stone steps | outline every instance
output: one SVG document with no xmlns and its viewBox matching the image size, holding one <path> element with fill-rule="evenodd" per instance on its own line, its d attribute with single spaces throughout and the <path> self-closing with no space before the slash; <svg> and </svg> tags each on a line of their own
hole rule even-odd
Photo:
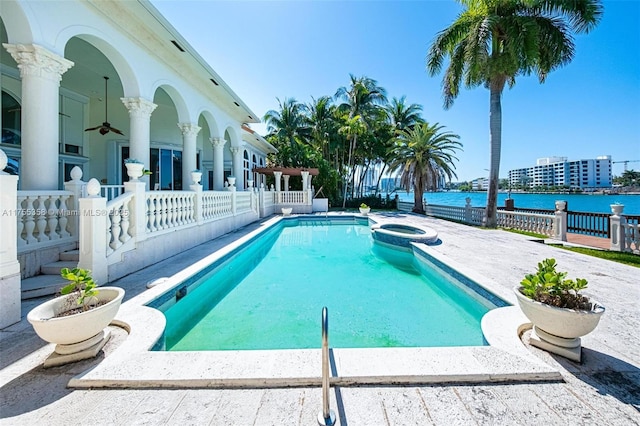
<svg viewBox="0 0 640 426">
<path fill-rule="evenodd" d="M 79 258 L 79 252 L 77 249 L 60 253 L 58 261 L 49 263 L 40 267 L 40 275 L 21 280 L 21 299 L 24 300 L 39 297 L 53 295 L 59 292 L 62 287 L 68 283 L 60 275 L 60 271 L 63 267 L 72 269 L 77 267 Z"/>
</svg>

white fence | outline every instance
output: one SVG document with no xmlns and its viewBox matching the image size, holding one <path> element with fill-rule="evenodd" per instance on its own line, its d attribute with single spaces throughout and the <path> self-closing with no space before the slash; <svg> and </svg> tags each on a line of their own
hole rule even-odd
<svg viewBox="0 0 640 426">
<path fill-rule="evenodd" d="M 564 201 L 556 201 L 556 212 L 547 214 L 530 212 L 520 212 L 501 210 L 497 211 L 497 225 L 500 227 L 530 232 L 546 236 L 566 242 L 567 224 L 567 214 L 565 210 L 566 205 Z M 640 255 L 640 223 L 629 223 L 622 214 L 623 206 L 617 205 L 613 215 L 609 217 L 611 227 L 610 250 L 614 251 L 631 252 Z M 470 206 L 470 198 L 467 198 L 465 207 L 459 207 L 427 204 L 423 205 L 426 215 L 460 222 L 471 225 L 483 225 L 485 208 L 474 207 Z M 398 201 L 398 210 L 410 212 L 413 208 L 413 202 Z"/>
<path fill-rule="evenodd" d="M 61 243 L 77 241 L 77 234 L 75 217 L 78 213 L 74 203 L 74 194 L 69 191 L 18 191 L 15 214 L 17 219 L 17 243 L 18 253 Z"/>
</svg>

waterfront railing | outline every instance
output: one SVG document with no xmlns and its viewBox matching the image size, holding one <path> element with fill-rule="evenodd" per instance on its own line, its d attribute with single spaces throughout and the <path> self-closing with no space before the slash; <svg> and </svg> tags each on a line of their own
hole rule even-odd
<svg viewBox="0 0 640 426">
<path fill-rule="evenodd" d="M 586 235 L 610 239 L 610 250 L 629 252 L 640 254 L 640 215 L 622 215 L 623 205 L 611 205 L 613 214 L 586 212 L 566 211 L 566 201 L 556 201 L 556 210 L 515 208 L 511 209 L 499 208 L 497 212 L 497 223 L 498 227 L 536 233 L 563 241 L 567 241 L 566 234 L 570 233 Z M 471 199 L 467 198 L 465 207 L 428 204 L 423 199 L 423 208 L 426 215 L 445 219 L 476 226 L 484 224 L 485 208 L 481 207 L 472 207 L 470 203 Z M 406 201 L 398 201 L 398 209 L 402 211 L 411 211 L 414 203 Z"/>
</svg>

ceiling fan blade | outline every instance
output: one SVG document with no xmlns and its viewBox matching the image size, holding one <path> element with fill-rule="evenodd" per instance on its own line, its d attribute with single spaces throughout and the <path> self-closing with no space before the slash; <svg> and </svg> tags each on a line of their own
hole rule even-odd
<svg viewBox="0 0 640 426">
<path fill-rule="evenodd" d="M 101 125 L 99 126 L 98 126 L 90 128 L 85 129 L 84 131 L 92 131 L 100 129 L 100 128 L 104 126 Z"/>
<path fill-rule="evenodd" d="M 123 132 L 118 129 L 111 127 L 109 127 L 111 131 L 120 135 L 125 136 Z"/>
</svg>

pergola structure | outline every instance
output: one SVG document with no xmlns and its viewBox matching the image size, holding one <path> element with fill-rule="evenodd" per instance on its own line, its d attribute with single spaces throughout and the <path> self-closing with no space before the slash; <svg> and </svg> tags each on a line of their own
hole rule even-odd
<svg viewBox="0 0 640 426">
<path fill-rule="evenodd" d="M 311 176 L 316 176 L 320 173 L 317 168 L 305 168 L 283 167 L 265 167 L 261 168 L 254 168 L 252 172 L 264 175 L 272 174 L 275 178 L 275 191 L 289 191 L 289 176 L 302 176 L 302 185 L 303 191 L 311 188 Z M 281 178 L 284 178 L 284 187 L 282 190 L 281 182 Z"/>
</svg>

